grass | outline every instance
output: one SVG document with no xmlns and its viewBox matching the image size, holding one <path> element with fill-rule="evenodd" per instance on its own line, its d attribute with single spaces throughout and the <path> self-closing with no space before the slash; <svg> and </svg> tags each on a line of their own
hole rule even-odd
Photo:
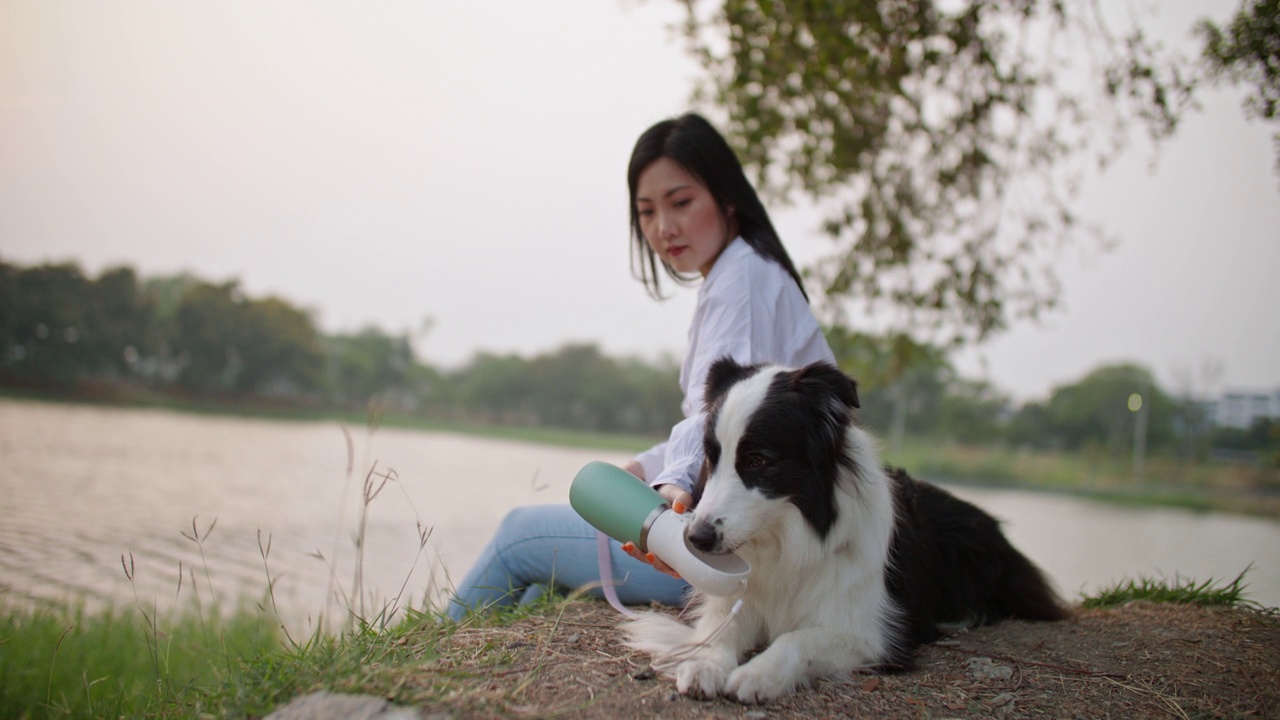
<svg viewBox="0 0 1280 720">
<path fill-rule="evenodd" d="M 206 547 L 218 524 L 216 519 L 202 526 L 194 517 L 189 531 L 180 532 L 192 546 L 195 562 L 178 565 L 175 610 L 161 611 L 156 600 L 139 597 L 133 554 L 121 556 L 122 573 L 134 591 L 134 607 L 88 610 L 82 605 L 37 604 L 0 601 L 0 717 L 17 719 L 128 717 L 181 718 L 260 718 L 296 696 L 320 689 L 369 694 L 421 706 L 487 680 L 486 670 L 510 661 L 503 646 L 485 643 L 453 672 L 430 674 L 426 683 L 420 668 L 438 660 L 441 648 L 456 632 L 495 631 L 534 615 L 558 613 L 573 599 L 550 593 L 528 606 L 490 611 L 455 623 L 430 605 L 439 588 L 429 587 L 419 607 L 404 595 L 410 576 L 394 598 L 371 605 L 364 590 L 364 543 L 370 506 L 399 478 L 395 471 L 372 464 L 361 476 L 354 467 L 355 443 L 347 432 L 347 486 L 360 496 L 352 521 L 353 569 L 347 585 L 338 580 L 337 541 L 331 556 L 315 555 L 330 568 L 330 595 L 341 605 L 332 619 L 329 605 L 319 611 L 308 637 L 291 636 L 275 604 L 276 577 L 270 565 L 271 536 L 259 533 L 259 553 L 265 577 L 265 592 L 260 602 L 240 601 L 235 610 L 225 613 L 206 562 Z M 572 434 L 533 431 L 508 434 L 511 439 L 558 442 Z M 432 532 L 419 520 L 416 568 Z M 374 409 L 365 420 L 369 437 L 384 425 L 384 417 Z"/>
<path fill-rule="evenodd" d="M 1129 460 L 1100 453 L 1072 453 L 1003 447 L 979 447 L 922 438 L 905 438 L 900 449 L 886 454 L 885 461 L 903 467 L 918 477 L 946 483 L 1066 493 L 1122 504 L 1176 507 L 1199 510 L 1215 510 L 1276 518 L 1280 517 L 1280 470 L 1204 463 L 1188 463 L 1172 456 L 1148 456 L 1143 478 L 1134 477 Z"/>
<path fill-rule="evenodd" d="M 161 621 L 134 610 L 109 609 L 90 613 L 81 607 L 49 606 L 29 607 L 7 604 L 0 608 L 0 717 L 17 718 L 137 717 L 166 714 L 174 708 L 200 703 L 199 699 L 223 681 L 229 670 L 245 658 L 266 656 L 281 647 L 275 623 L 249 610 L 236 611 L 209 623 L 193 611 Z"/>
<path fill-rule="evenodd" d="M 495 609 L 454 623 L 433 612 L 408 609 L 394 623 L 358 622 L 336 634 L 314 633 L 302 643 L 291 643 L 281 632 L 272 612 L 254 603 L 212 620 L 192 608 L 176 617 L 157 619 L 144 609 L 86 612 L 81 608 L 0 606 L 0 717 L 24 719 L 126 717 L 185 718 L 244 718 L 264 716 L 298 695 L 317 690 L 370 694 L 408 705 L 425 706 L 445 698 L 474 692 L 513 661 L 506 643 L 484 641 L 450 661 L 451 672 L 437 672 L 436 664 L 456 632 L 502 635 L 502 629 L 533 616 L 556 616 L 576 598 L 550 593 L 528 606 Z"/>
<path fill-rule="evenodd" d="M 222 717 L 262 716 L 300 694 L 322 688 L 337 692 L 361 692 L 401 700 L 394 678 L 397 673 L 413 673 L 436 658 L 438 643 L 455 629 L 434 614 L 408 610 L 398 622 L 385 626 L 363 623 L 335 635 L 314 634 L 303 644 L 240 660 L 222 682 L 204 695 L 200 711 Z"/>
<path fill-rule="evenodd" d="M 193 610 L 154 623 L 146 608 L 88 613 L 81 610 L 0 606 L 0 717 L 41 718 L 152 717 L 156 718 L 261 717 L 297 696 L 317 690 L 373 695 L 413 708 L 461 702 L 472 707 L 506 707 L 539 672 L 527 668 L 530 651 L 538 668 L 555 657 L 545 640 L 515 626 L 533 617 L 551 634 L 576 597 L 550 593 L 528 606 L 501 608 L 453 623 L 430 611 L 405 610 L 396 622 L 357 622 L 335 634 L 315 633 L 303 643 L 291 643 L 279 630 L 264 602 L 212 620 Z M 1171 582 L 1148 579 L 1127 580 L 1083 599 L 1085 608 L 1115 608 L 1137 600 L 1213 607 L 1261 609 L 1245 598 L 1247 569 L 1230 582 L 1177 579 Z"/>
<path fill-rule="evenodd" d="M 368 604 L 363 583 L 364 541 L 369 507 L 389 485 L 399 482 L 396 472 L 371 465 L 356 488 L 361 501 L 355 517 L 353 575 L 346 586 L 337 580 L 337 545 L 331 558 L 316 556 L 330 568 L 330 594 L 341 604 L 336 623 L 327 607 L 320 612 L 309 637 L 292 637 L 274 603 L 276 579 L 270 564 L 271 536 L 259 533 L 259 552 L 267 586 L 260 602 L 241 601 L 233 611 L 224 611 L 205 560 L 205 548 L 218 523 L 216 519 L 202 527 L 193 517 L 190 531 L 181 533 L 193 546 L 196 561 L 186 566 L 179 560 L 174 610 L 160 610 L 158 600 L 139 597 L 132 554 L 121 555 L 122 572 L 134 591 L 134 608 L 87 611 L 83 606 L 0 602 L 0 718 L 54 718 L 147 717 L 169 718 L 260 717 L 296 695 L 316 689 L 376 691 L 393 698 L 397 692 L 391 683 L 382 681 L 386 668 L 411 669 L 432 657 L 438 641 L 457 627 L 433 611 L 416 608 L 403 592 L 381 604 Z M 356 484 L 354 444 L 348 434 L 347 487 Z M 432 531 L 418 521 L 419 543 L 413 566 L 420 560 Z M 372 415 L 367 421 L 369 435 L 377 431 L 381 418 Z"/>
<path fill-rule="evenodd" d="M 355 571 L 348 589 L 337 583 L 335 558 L 319 558 L 330 565 L 333 591 L 342 601 L 341 623 L 326 622 L 327 607 L 309 637 L 290 636 L 275 609 L 269 535 L 258 542 L 267 585 L 261 603 L 245 602 L 224 613 L 204 562 L 205 546 L 217 522 L 182 533 L 198 551 L 198 562 L 187 568 L 186 607 L 165 615 L 135 594 L 135 608 L 89 611 L 81 606 L 35 606 L 0 600 L 0 717 L 21 719 L 123 717 L 190 718 L 217 717 L 260 717 L 299 694 L 320 690 L 367 693 L 419 707 L 450 698 L 514 693 L 523 680 L 517 677 L 495 689 L 491 678 L 507 673 L 514 647 L 527 643 L 523 639 L 501 642 L 505 628 L 531 616 L 557 618 L 574 599 L 550 594 L 533 605 L 496 611 L 454 623 L 428 607 L 415 609 L 411 600 L 398 596 L 379 606 L 365 606 L 362 584 L 363 538 L 367 509 L 388 485 L 399 481 L 393 470 L 379 469 L 376 463 L 364 473 L 354 530 Z M 1044 459 L 1020 454 L 982 458 L 965 448 L 918 442 L 893 461 L 924 467 L 922 477 L 952 467 L 1005 483 L 1016 477 L 1045 477 L 1043 487 L 1066 486 L 1077 492 L 1107 487 L 1096 471 L 1090 476 L 1078 466 L 1035 472 Z M 1127 581 L 1083 599 L 1083 607 L 1113 607 L 1137 600 L 1234 607 L 1257 607 L 1243 596 L 1245 572 L 1229 583 L 1177 579 L 1172 583 L 1143 579 Z M 430 428 L 528 441 L 625 450 L 644 446 L 642 440 L 544 430 L 446 426 Z M 419 524 L 419 558 L 431 531 Z M 132 557 L 121 558 L 125 576 L 133 583 Z M 380 416 L 366 419 L 370 434 L 387 421 Z M 349 463 L 347 480 L 354 485 L 359 478 Z M 453 641 L 459 632 L 468 635 L 465 643 Z M 180 563 L 178 593 L 184 592 Z M 356 455 L 349 442 L 348 461 Z"/>
<path fill-rule="evenodd" d="M 1176 604 L 1188 604 L 1203 607 L 1246 608 L 1266 610 L 1253 601 L 1246 598 L 1246 586 L 1244 579 L 1250 568 L 1246 569 L 1230 582 L 1213 579 L 1198 581 L 1187 578 L 1175 577 L 1173 581 L 1159 580 L 1144 577 L 1125 579 L 1112 586 L 1083 597 L 1080 605 L 1084 608 L 1116 608 L 1135 601 Z"/>
</svg>

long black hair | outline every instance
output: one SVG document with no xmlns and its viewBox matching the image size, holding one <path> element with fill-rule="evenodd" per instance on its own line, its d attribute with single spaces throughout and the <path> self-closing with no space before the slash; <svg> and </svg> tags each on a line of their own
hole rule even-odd
<svg viewBox="0 0 1280 720">
<path fill-rule="evenodd" d="M 807 300 L 800 276 L 782 243 L 757 193 L 746 176 L 736 155 L 723 137 L 706 119 L 694 113 L 687 113 L 678 117 L 659 122 L 644 132 L 636 142 L 628 168 L 632 238 L 631 255 L 632 272 L 645 286 L 651 297 L 663 298 L 659 285 L 658 264 L 678 284 L 688 284 L 697 277 L 681 274 L 664 261 L 660 261 L 642 232 L 636 200 L 637 187 L 640 175 L 652 162 L 664 157 L 669 158 L 700 181 L 707 187 L 723 215 L 728 219 L 730 209 L 739 234 L 758 252 L 782 266 L 795 281 Z"/>
</svg>

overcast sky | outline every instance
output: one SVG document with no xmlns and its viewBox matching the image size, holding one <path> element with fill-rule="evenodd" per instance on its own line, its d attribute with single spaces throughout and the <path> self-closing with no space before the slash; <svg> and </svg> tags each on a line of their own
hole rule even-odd
<svg viewBox="0 0 1280 720">
<path fill-rule="evenodd" d="M 423 361 L 446 366 L 461 364 L 478 351 L 537 353 L 574 341 L 595 341 L 612 354 L 682 354 L 694 292 L 655 304 L 629 275 L 625 167 L 634 138 L 653 122 L 685 110 L 697 69 L 668 28 L 683 10 L 670 0 L 541 0 L 537 2 L 189 2 L 0 0 L 0 259 L 19 264 L 72 260 L 92 276 L 113 265 L 130 265 L 146 276 L 187 271 L 208 280 L 238 279 L 251 297 L 274 294 L 313 311 L 325 332 L 351 331 L 372 323 L 392 332 L 417 331 L 429 316 L 435 323 L 418 345 Z M 1069 252 L 1060 259 L 1064 306 L 1038 326 L 1023 324 L 957 361 L 967 376 L 987 378 L 1019 398 L 1036 398 L 1106 362 L 1146 363 L 1169 389 L 1210 362 L 1223 368 L 1217 387 L 1280 389 L 1280 179 L 1272 172 L 1271 128 L 1242 118 L 1238 93 L 1217 92 L 1155 157 L 1140 144 L 1083 191 L 1076 209 L 1121 239 L 1110 254 Z M 1152 28 L 1172 43 L 1189 43 L 1188 29 L 1197 17 L 1228 18 L 1238 1 L 1163 2 Z M 775 219 L 799 265 L 828 250 L 804 208 L 775 212 Z"/>
</svg>

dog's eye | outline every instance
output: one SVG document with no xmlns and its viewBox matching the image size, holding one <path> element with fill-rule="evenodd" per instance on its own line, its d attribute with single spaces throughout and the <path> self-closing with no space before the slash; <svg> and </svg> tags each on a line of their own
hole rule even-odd
<svg viewBox="0 0 1280 720">
<path fill-rule="evenodd" d="M 750 454 L 745 460 L 745 465 L 747 469 L 762 469 L 767 463 L 766 459 L 761 455 L 757 454 Z"/>
</svg>

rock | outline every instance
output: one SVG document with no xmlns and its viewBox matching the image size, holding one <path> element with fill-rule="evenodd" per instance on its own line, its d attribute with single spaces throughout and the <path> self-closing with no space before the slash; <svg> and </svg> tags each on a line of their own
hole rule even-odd
<svg viewBox="0 0 1280 720">
<path fill-rule="evenodd" d="M 274 711 L 264 720 L 423 720 L 424 715 L 413 709 L 394 705 L 381 698 L 365 695 L 357 695 L 317 692 L 296 698 L 287 705 Z"/>
<path fill-rule="evenodd" d="M 1016 698 L 1010 693 L 1001 693 L 990 700 L 988 703 L 991 707 L 996 708 L 1007 706 Z"/>
<path fill-rule="evenodd" d="M 970 675 L 980 680 L 1011 679 L 1013 670 L 1010 666 L 995 664 L 991 658 L 985 657 L 973 657 L 965 662 Z"/>
</svg>

